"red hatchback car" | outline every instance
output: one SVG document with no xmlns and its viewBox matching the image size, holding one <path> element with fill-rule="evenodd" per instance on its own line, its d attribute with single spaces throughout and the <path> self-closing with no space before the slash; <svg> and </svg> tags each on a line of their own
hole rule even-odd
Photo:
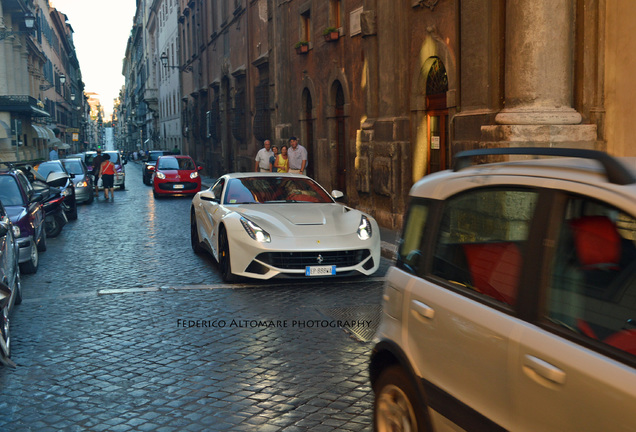
<svg viewBox="0 0 636 432">
<path fill-rule="evenodd" d="M 172 155 L 168 156 L 160 156 L 158 159 L 154 168 L 153 181 L 153 194 L 155 198 L 165 195 L 193 195 L 201 190 L 201 179 L 199 172 L 202 168 L 196 165 L 194 161 L 190 156 Z"/>
</svg>

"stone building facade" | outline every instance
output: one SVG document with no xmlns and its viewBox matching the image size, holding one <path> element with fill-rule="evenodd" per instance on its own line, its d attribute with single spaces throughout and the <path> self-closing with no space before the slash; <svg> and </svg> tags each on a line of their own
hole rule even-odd
<svg viewBox="0 0 636 432">
<path fill-rule="evenodd" d="M 30 160 L 48 157 L 49 145 L 55 142 L 67 152 L 76 152 L 86 136 L 83 132 L 82 117 L 85 100 L 83 96 L 84 86 L 73 42 L 73 30 L 65 15 L 50 5 L 48 0 L 0 0 L 0 160 Z M 32 21 L 32 26 L 28 28 L 27 21 Z"/>
<path fill-rule="evenodd" d="M 347 203 L 373 214 L 383 226 L 400 228 L 410 186 L 422 176 L 451 167 L 454 153 L 468 148 L 512 146 L 561 146 L 600 149 L 619 156 L 635 156 L 636 152 L 628 137 L 635 135 L 636 122 L 631 121 L 636 88 L 631 79 L 636 69 L 632 31 L 636 9 L 626 0 L 232 0 L 179 0 L 179 55 L 183 149 L 204 164 L 208 175 L 253 170 L 253 158 L 265 138 L 280 146 L 296 135 L 309 152 L 308 173 L 327 188 L 344 190 Z"/>
</svg>

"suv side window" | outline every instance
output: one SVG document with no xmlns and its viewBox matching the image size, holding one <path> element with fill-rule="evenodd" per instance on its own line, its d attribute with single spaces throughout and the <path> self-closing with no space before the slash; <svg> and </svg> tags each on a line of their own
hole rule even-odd
<svg viewBox="0 0 636 432">
<path fill-rule="evenodd" d="M 432 274 L 508 305 L 515 305 L 520 272 L 523 260 L 522 253 L 524 244 L 528 236 L 538 197 L 538 192 L 534 190 L 512 189 L 480 189 L 463 193 L 448 199 L 444 209 L 435 249 Z"/>
<path fill-rule="evenodd" d="M 636 356 L 636 218 L 604 203 L 586 198 L 573 197 L 568 200 L 566 211 L 561 222 L 557 246 L 551 269 L 551 280 L 547 296 L 546 315 L 547 319 L 562 326 L 566 329 L 599 341 Z"/>
<path fill-rule="evenodd" d="M 421 200 L 413 200 L 410 204 L 398 253 L 397 262 L 398 266 L 414 274 L 421 275 L 420 268 L 422 252 L 422 244 L 424 231 L 429 213 L 429 203 Z"/>
</svg>

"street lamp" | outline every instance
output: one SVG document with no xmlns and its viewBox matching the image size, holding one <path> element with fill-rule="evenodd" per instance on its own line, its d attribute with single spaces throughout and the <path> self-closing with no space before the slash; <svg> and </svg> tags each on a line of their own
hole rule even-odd
<svg viewBox="0 0 636 432">
<path fill-rule="evenodd" d="M 11 36 L 22 34 L 30 34 L 35 26 L 35 18 L 33 14 L 27 11 L 24 16 L 24 25 L 26 28 L 26 30 L 14 31 L 0 30 L 0 40 L 3 40 Z"/>
<path fill-rule="evenodd" d="M 66 80 L 66 76 L 64 74 L 60 74 L 59 79 L 59 80 L 62 85 L 65 84 Z"/>
<path fill-rule="evenodd" d="M 183 72 L 191 72 L 192 68 L 189 66 L 183 68 L 179 66 L 175 66 L 171 65 L 168 64 L 168 60 L 169 60 L 167 55 L 164 51 L 160 56 L 160 60 L 164 68 L 174 68 L 178 69 Z"/>
</svg>

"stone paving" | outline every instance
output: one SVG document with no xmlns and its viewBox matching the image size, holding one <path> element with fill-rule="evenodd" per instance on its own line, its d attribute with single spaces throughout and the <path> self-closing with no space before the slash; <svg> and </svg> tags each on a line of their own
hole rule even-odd
<svg viewBox="0 0 636 432">
<path fill-rule="evenodd" d="M 375 277 L 321 281 L 312 280 L 280 283 L 247 283 L 230 286 L 222 283 L 213 261 L 193 254 L 189 246 L 188 215 L 190 199 L 153 200 L 150 188 L 142 184 L 139 166 L 127 164 L 127 191 L 116 191 L 114 203 L 101 200 L 79 209 L 79 219 L 65 227 L 60 237 L 49 240 L 37 274 L 23 277 L 24 300 L 12 317 L 14 368 L 0 368 L 0 431 L 371 431 L 373 396 L 368 384 L 367 363 L 372 344 L 354 331 L 344 331 L 339 324 L 351 329 L 377 326 L 383 274 L 389 261 Z"/>
</svg>

